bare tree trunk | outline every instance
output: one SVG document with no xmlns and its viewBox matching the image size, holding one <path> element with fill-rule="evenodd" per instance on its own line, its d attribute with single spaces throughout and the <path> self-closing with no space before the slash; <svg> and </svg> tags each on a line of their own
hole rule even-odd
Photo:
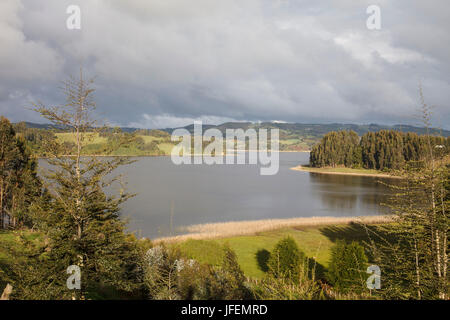
<svg viewBox="0 0 450 320">
<path fill-rule="evenodd" d="M 3 179 L 0 183 L 0 228 L 3 229 L 5 228 L 4 221 L 4 217 L 3 200 L 3 192 L 4 194 L 3 187 Z"/>
<path fill-rule="evenodd" d="M 8 283 L 5 288 L 0 298 L 0 300 L 9 300 L 10 295 L 12 292 L 13 287 Z"/>
<path fill-rule="evenodd" d="M 447 267 L 448 261 L 447 254 L 446 249 L 447 251 L 447 236 L 445 235 L 443 239 L 443 265 L 444 263 L 443 270 L 443 276 L 444 290 L 443 294 L 442 299 L 447 299 L 447 290 L 448 286 L 447 275 Z"/>
<path fill-rule="evenodd" d="M 417 241 L 418 240 L 414 239 L 415 258 L 416 277 L 417 293 L 419 301 L 421 299 L 420 280 L 420 276 L 419 263 L 418 254 Z"/>
<path fill-rule="evenodd" d="M 432 238 L 434 249 L 434 258 L 435 270 L 437 274 L 438 280 L 437 278 L 438 283 L 439 299 L 445 299 L 445 293 L 443 290 L 444 284 L 446 280 L 442 275 L 442 266 L 443 260 L 441 256 L 441 236 L 438 223 L 437 222 L 436 205 L 435 188 L 435 184 L 436 183 L 432 182 L 431 198 L 432 202 Z M 432 179 L 434 179 L 434 164 L 432 170 Z M 443 246 L 443 256 L 445 256 L 445 252 L 446 248 Z M 442 238 L 446 238 L 446 234 L 445 236 Z"/>
<path fill-rule="evenodd" d="M 439 298 L 444 300 L 445 296 L 445 292 L 443 290 L 443 279 L 445 284 L 446 278 L 442 279 L 442 275 L 441 256 L 441 246 L 439 226 L 437 222 L 436 206 L 436 202 L 435 193 L 436 189 L 435 180 L 436 176 L 435 165 L 435 160 L 433 152 L 433 148 L 430 137 L 429 133 L 430 121 L 430 115 L 431 115 L 429 107 L 425 104 L 421 86 L 420 89 L 420 95 L 421 101 L 423 108 L 424 115 L 423 119 L 427 130 L 427 142 L 431 165 L 431 190 L 432 212 L 431 222 L 432 251 L 435 269 L 437 273 L 438 279 L 438 284 Z M 444 257 L 446 256 L 445 251 L 447 247 L 443 247 Z M 448 237 L 447 236 L 447 229 L 446 232 L 444 238 Z"/>
<path fill-rule="evenodd" d="M 444 187 L 445 179 L 443 179 L 441 183 L 441 197 L 440 202 L 441 200 L 442 215 L 444 219 L 446 222 L 443 227 L 443 235 L 442 254 L 443 268 L 442 272 L 443 288 L 443 294 L 441 298 L 443 299 L 447 299 L 447 290 L 448 286 L 447 273 L 448 260 L 447 253 L 447 240 L 448 226 L 446 216 L 446 209 L 445 202 L 446 190 Z"/>
</svg>

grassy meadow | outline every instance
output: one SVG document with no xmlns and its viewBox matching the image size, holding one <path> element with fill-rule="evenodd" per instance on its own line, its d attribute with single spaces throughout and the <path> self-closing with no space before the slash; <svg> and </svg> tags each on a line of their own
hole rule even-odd
<svg viewBox="0 0 450 320">
<path fill-rule="evenodd" d="M 172 142 L 169 135 L 160 136 L 144 135 L 136 134 L 137 141 L 122 146 L 114 150 L 110 155 L 117 156 L 147 156 L 170 155 L 172 148 L 179 142 Z M 88 133 L 85 134 L 83 143 L 84 145 L 84 154 L 88 155 L 93 154 L 102 155 L 104 151 L 103 151 L 109 142 L 107 137 L 103 137 L 96 133 Z M 279 140 L 279 151 L 307 151 L 310 149 L 310 145 L 315 142 L 313 138 L 288 138 Z M 60 132 L 55 134 L 58 143 L 75 144 L 75 138 L 73 134 L 69 132 Z"/>
<path fill-rule="evenodd" d="M 289 236 L 295 239 L 299 247 L 309 258 L 313 258 L 317 264 L 316 269 L 318 276 L 322 276 L 327 269 L 330 257 L 331 248 L 337 239 L 344 239 L 348 241 L 357 241 L 361 242 L 369 240 L 367 231 L 361 224 L 351 222 L 336 224 L 325 224 L 321 223 L 313 224 L 294 225 L 276 229 L 245 235 L 232 236 L 217 238 L 196 239 L 188 238 L 179 238 L 174 241 L 167 241 L 168 245 L 176 247 L 187 257 L 206 263 L 218 266 L 222 261 L 223 246 L 228 244 L 236 253 L 238 262 L 246 276 L 257 279 L 262 278 L 267 270 L 265 263 L 269 253 L 280 239 Z M 27 231 L 1 231 L 0 236 L 0 265 L 6 265 L 13 257 L 10 252 L 11 248 L 15 251 L 23 250 L 21 236 L 37 244 L 43 239 L 39 233 Z M 374 231 L 377 227 L 377 223 L 369 223 L 373 220 L 369 220 L 368 229 Z"/>
<path fill-rule="evenodd" d="M 236 253 L 238 262 L 246 276 L 257 279 L 262 278 L 267 270 L 266 262 L 269 254 L 277 242 L 288 235 L 295 239 L 299 247 L 309 258 L 313 258 L 316 263 L 316 272 L 319 277 L 323 276 L 327 269 L 331 253 L 331 248 L 338 239 L 349 241 L 368 242 L 370 237 L 376 240 L 379 230 L 379 224 L 388 221 L 380 219 L 378 222 L 369 220 L 367 225 L 360 224 L 355 222 L 332 224 L 321 223 L 313 224 L 299 224 L 271 230 L 252 233 L 254 234 L 209 238 L 206 234 L 204 239 L 198 236 L 196 240 L 188 236 L 179 238 L 172 242 L 168 239 L 169 245 L 177 247 L 190 258 L 214 265 L 219 265 L 222 260 L 222 247 L 228 244 Z"/>
<path fill-rule="evenodd" d="M 145 135 L 136 135 L 136 138 L 141 141 L 141 144 L 133 143 L 119 147 L 110 154 L 113 156 L 146 156 L 169 155 L 174 145 L 167 137 L 160 137 Z M 99 133 L 86 133 L 84 137 L 84 154 L 96 154 L 100 155 L 103 153 L 103 149 L 108 145 L 108 137 L 100 137 Z M 55 133 L 57 141 L 60 143 L 75 143 L 75 138 L 73 134 L 69 132 L 65 132 L 61 133 Z"/>
</svg>

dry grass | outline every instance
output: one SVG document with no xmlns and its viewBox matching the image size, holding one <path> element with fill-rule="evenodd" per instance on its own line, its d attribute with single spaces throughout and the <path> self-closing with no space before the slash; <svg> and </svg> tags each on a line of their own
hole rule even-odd
<svg viewBox="0 0 450 320">
<path fill-rule="evenodd" d="M 167 237 L 155 239 L 155 242 L 174 242 L 183 241 L 189 239 L 213 239 L 246 235 L 253 235 L 259 232 L 270 231 L 290 227 L 297 227 L 344 224 L 355 223 L 375 224 L 380 223 L 387 223 L 392 221 L 392 218 L 388 216 L 363 216 L 359 217 L 313 217 L 301 218 L 279 219 L 274 219 L 247 221 L 241 221 L 218 223 L 213 223 L 193 225 L 183 228 L 188 234 L 171 237 Z"/>
</svg>

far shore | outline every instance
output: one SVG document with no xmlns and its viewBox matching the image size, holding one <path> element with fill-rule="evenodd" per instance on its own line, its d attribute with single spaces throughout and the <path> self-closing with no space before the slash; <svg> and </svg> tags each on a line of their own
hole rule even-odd
<svg viewBox="0 0 450 320">
<path fill-rule="evenodd" d="M 152 154 L 144 155 L 132 155 L 128 154 L 122 155 L 116 155 L 94 154 L 83 154 L 82 157 L 170 157 L 171 155 L 172 154 L 168 154 L 150 155 Z M 311 151 L 307 150 L 302 151 L 292 150 L 281 150 L 283 151 L 277 150 L 279 151 L 274 151 L 272 152 L 280 153 L 308 153 Z M 234 150 L 234 152 L 271 152 L 270 150 Z M 46 159 L 55 158 L 54 156 L 37 156 L 38 159 Z M 61 157 L 74 157 L 77 155 L 61 155 Z M 205 155 L 203 154 L 196 154 L 192 153 L 191 156 L 196 156 Z M 226 157 L 227 153 L 223 153 L 221 155 Z M 232 155 L 229 153 L 228 155 Z"/>
<path fill-rule="evenodd" d="M 256 220 L 244 221 L 236 221 L 217 223 L 210 223 L 187 226 L 182 229 L 188 233 L 182 235 L 158 238 L 153 240 L 155 243 L 166 242 L 178 242 L 190 239 L 199 240 L 224 238 L 238 236 L 250 236 L 261 232 L 277 230 L 285 228 L 300 227 L 310 227 L 332 225 L 341 225 L 353 223 L 368 224 L 380 224 L 392 222 L 392 216 L 382 215 L 378 216 L 337 217 L 307 217 L 297 218 L 275 219 Z"/>
<path fill-rule="evenodd" d="M 392 178 L 401 179 L 401 177 L 379 172 L 373 172 L 377 170 L 362 169 L 342 168 L 315 168 L 307 166 L 302 166 L 300 165 L 295 167 L 289 168 L 292 170 L 323 174 L 343 175 L 362 176 L 374 177 L 387 178 Z"/>
</svg>

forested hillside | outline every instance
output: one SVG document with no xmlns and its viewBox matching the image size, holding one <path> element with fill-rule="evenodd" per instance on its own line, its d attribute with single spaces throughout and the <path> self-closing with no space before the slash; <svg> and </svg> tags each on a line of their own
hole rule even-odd
<svg viewBox="0 0 450 320">
<path fill-rule="evenodd" d="M 329 132 L 351 130 L 360 136 L 370 132 L 377 132 L 381 130 L 393 130 L 401 132 L 410 132 L 418 134 L 426 134 L 426 128 L 402 125 L 386 126 L 374 124 L 366 125 L 344 124 L 310 124 L 265 122 L 261 123 L 241 122 L 229 122 L 219 125 L 203 125 L 203 131 L 212 128 L 218 129 L 225 135 L 227 129 L 256 129 L 279 129 L 279 151 L 309 151 Z M 129 139 L 132 135 L 136 136 L 128 145 L 124 145 L 114 151 L 115 155 L 143 156 L 168 155 L 175 144 L 169 137 L 176 128 L 167 128 L 159 130 L 142 129 L 125 127 L 106 130 L 101 135 L 92 134 L 86 142 L 88 146 L 85 151 L 91 154 L 104 154 L 104 149 L 120 136 L 125 139 Z M 49 125 L 21 122 L 14 125 L 16 132 L 23 137 L 35 154 L 46 157 L 45 145 L 56 142 L 64 143 L 69 153 L 76 143 L 68 138 L 72 135 L 62 126 Z M 446 137 L 450 136 L 450 131 L 431 128 L 429 133 Z M 194 125 L 190 125 L 183 127 L 194 134 Z M 349 160 L 347 155 L 347 165 Z"/>
<path fill-rule="evenodd" d="M 447 154 L 450 146 L 450 139 L 440 136 L 432 136 L 420 135 L 411 132 L 405 133 L 393 130 L 383 130 L 376 132 L 367 132 L 360 139 L 355 131 L 341 131 L 337 132 L 333 131 L 325 135 L 320 142 L 312 148 L 310 155 L 310 164 L 314 167 L 333 167 L 340 166 L 381 170 L 388 169 L 399 169 L 408 161 L 417 161 L 422 160 L 431 145 L 433 151 L 440 154 Z"/>
</svg>

